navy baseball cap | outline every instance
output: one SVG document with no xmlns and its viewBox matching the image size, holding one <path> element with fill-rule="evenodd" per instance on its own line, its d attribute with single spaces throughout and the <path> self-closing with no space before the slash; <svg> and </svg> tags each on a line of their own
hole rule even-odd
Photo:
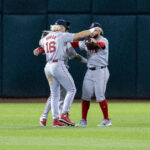
<svg viewBox="0 0 150 150">
<path fill-rule="evenodd" d="M 91 28 L 98 27 L 102 28 L 101 24 L 97 22 L 93 22 L 90 27 Z"/>
<path fill-rule="evenodd" d="M 61 25 L 65 27 L 66 29 L 69 25 L 70 27 L 70 22 L 68 22 L 63 19 L 58 19 L 55 23 L 55 25 Z"/>
</svg>

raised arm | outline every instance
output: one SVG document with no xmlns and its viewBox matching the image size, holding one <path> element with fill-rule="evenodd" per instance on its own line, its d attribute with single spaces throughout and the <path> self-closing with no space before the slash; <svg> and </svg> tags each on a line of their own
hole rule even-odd
<svg viewBox="0 0 150 150">
<path fill-rule="evenodd" d="M 92 38 L 91 37 L 91 42 L 97 43 L 96 44 L 100 47 L 98 48 L 105 49 L 106 45 L 105 47 L 105 42 L 101 41 L 97 41 L 96 39 Z"/>
<path fill-rule="evenodd" d="M 81 62 L 86 63 L 87 63 L 87 59 L 84 57 L 78 54 L 73 58 Z"/>
<path fill-rule="evenodd" d="M 76 40 L 81 39 L 87 37 L 93 33 L 97 34 L 97 33 L 93 31 L 97 31 L 102 32 L 101 28 L 97 27 L 96 27 L 88 30 L 86 30 L 82 31 L 78 33 L 75 33 L 74 36 L 73 40 L 75 41 Z"/>
</svg>

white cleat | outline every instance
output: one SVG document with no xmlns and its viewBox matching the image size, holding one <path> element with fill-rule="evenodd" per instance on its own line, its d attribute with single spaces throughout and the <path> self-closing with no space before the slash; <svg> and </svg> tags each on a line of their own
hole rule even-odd
<svg viewBox="0 0 150 150">
<path fill-rule="evenodd" d="M 103 126 L 108 126 L 106 127 L 111 126 L 112 126 L 112 124 L 110 120 L 108 120 L 104 119 L 101 123 L 96 126 L 102 127 Z"/>
<path fill-rule="evenodd" d="M 80 119 L 80 122 L 74 126 L 81 127 L 87 127 L 87 121 L 82 119 L 81 121 Z"/>
</svg>

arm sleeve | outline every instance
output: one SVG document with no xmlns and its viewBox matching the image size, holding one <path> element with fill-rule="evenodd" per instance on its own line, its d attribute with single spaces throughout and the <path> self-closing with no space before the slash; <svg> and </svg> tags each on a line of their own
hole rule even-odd
<svg viewBox="0 0 150 150">
<path fill-rule="evenodd" d="M 39 53 L 45 52 L 44 51 L 43 47 L 38 47 L 37 49 L 39 50 Z"/>
<path fill-rule="evenodd" d="M 67 53 L 70 59 L 74 58 L 77 54 L 75 50 L 69 42 L 67 45 Z"/>
<path fill-rule="evenodd" d="M 64 42 L 72 42 L 74 38 L 74 34 L 70 33 L 65 33 L 64 32 L 63 37 Z"/>
<path fill-rule="evenodd" d="M 102 48 L 103 49 L 105 49 L 105 43 L 106 42 L 101 41 L 97 42 L 98 46 Z"/>
<path fill-rule="evenodd" d="M 71 42 L 72 47 L 75 48 L 79 48 L 79 41 L 75 41 Z"/>
<path fill-rule="evenodd" d="M 80 48 L 81 50 L 85 50 L 86 48 L 86 46 L 85 41 L 75 41 L 71 42 L 72 47 L 75 48 Z"/>
</svg>

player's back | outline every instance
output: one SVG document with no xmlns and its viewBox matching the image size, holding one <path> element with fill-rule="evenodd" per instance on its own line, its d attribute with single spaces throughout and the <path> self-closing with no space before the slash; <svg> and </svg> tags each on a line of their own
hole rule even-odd
<svg viewBox="0 0 150 150">
<path fill-rule="evenodd" d="M 47 36 L 42 39 L 42 45 L 44 49 L 46 56 L 47 61 L 58 60 L 62 60 L 62 61 L 64 60 L 65 50 L 66 52 L 66 47 L 67 43 L 63 40 L 64 33 L 63 32 L 59 32 L 60 31 L 56 32 L 50 32 Z"/>
</svg>

